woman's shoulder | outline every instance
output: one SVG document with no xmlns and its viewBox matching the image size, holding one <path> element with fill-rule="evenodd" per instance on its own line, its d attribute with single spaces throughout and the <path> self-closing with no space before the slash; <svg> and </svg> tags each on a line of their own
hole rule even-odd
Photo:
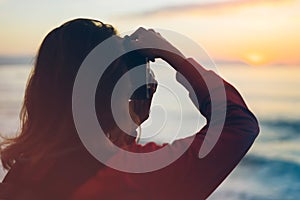
<svg viewBox="0 0 300 200">
<path fill-rule="evenodd" d="M 3 188 L 3 192 L 12 194 L 8 188 L 13 188 L 12 191 L 18 191 L 18 195 L 26 193 L 27 196 L 31 196 L 30 200 L 41 199 L 66 199 L 67 196 L 73 192 L 73 190 L 92 176 L 97 173 L 101 165 L 85 152 L 77 150 L 75 151 L 69 151 L 68 153 L 64 152 L 55 156 L 50 155 L 36 162 L 30 159 L 24 159 L 18 160 L 8 172 L 2 183 L 6 186 Z M 0 196 L 1 194 L 1 187 L 0 189 Z"/>
</svg>

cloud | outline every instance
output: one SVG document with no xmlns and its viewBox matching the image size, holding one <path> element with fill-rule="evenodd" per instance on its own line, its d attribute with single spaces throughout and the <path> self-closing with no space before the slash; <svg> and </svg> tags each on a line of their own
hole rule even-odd
<svg viewBox="0 0 300 200">
<path fill-rule="evenodd" d="M 225 1 L 217 3 L 187 4 L 179 6 L 168 6 L 146 11 L 140 11 L 134 14 L 120 15 L 114 18 L 115 22 L 122 25 L 120 30 L 127 30 L 134 29 L 139 26 L 152 27 L 160 27 L 179 32 L 193 39 L 198 43 L 204 46 L 207 51 L 216 58 L 227 60 L 233 60 L 240 59 L 244 60 L 250 56 L 254 60 L 259 56 L 263 57 L 265 61 L 286 63 L 299 62 L 299 53 L 300 42 L 299 37 L 300 29 L 298 25 L 300 21 L 300 15 L 299 11 L 300 5 L 300 1 L 292 0 L 239 0 L 235 1 Z"/>
<path fill-rule="evenodd" d="M 296 0 L 238 0 L 232 1 L 233 0 L 229 1 L 217 2 L 207 3 L 203 3 L 187 4 L 172 6 L 168 6 L 155 9 L 132 14 L 133 13 L 120 17 L 150 17 L 164 15 L 177 15 L 181 13 L 189 13 L 201 15 L 205 15 L 214 14 L 212 15 L 227 13 L 237 11 L 241 9 L 253 6 L 279 6 L 296 2 Z"/>
</svg>

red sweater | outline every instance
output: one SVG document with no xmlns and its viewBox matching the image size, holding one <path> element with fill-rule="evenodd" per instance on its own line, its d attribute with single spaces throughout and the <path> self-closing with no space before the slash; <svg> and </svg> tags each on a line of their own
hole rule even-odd
<svg viewBox="0 0 300 200">
<path fill-rule="evenodd" d="M 48 159 L 47 163 L 41 164 L 34 169 L 36 170 L 27 169 L 25 164 L 20 163 L 12 168 L 5 179 L 0 190 L 0 197 L 10 196 L 8 199 L 36 200 L 40 199 L 103 200 L 135 199 L 156 200 L 180 199 L 192 200 L 205 199 L 214 191 L 236 166 L 250 148 L 256 137 L 259 131 L 258 123 L 255 117 L 248 109 L 242 98 L 235 88 L 226 82 L 222 80 L 225 87 L 227 106 L 226 107 L 226 119 L 219 140 L 207 156 L 201 159 L 198 156 L 199 150 L 203 142 L 207 132 L 208 127 L 213 129 L 218 124 L 217 120 L 210 119 L 211 111 L 211 101 L 207 87 L 202 77 L 198 75 L 194 69 L 189 66 L 191 63 L 197 66 L 200 71 L 205 74 L 205 78 L 218 79 L 222 79 L 213 72 L 207 71 L 198 64 L 192 58 L 185 62 L 186 67 L 182 74 L 187 77 L 195 92 L 198 99 L 200 111 L 207 120 L 207 125 L 197 133 L 192 143 L 182 156 L 171 164 L 163 168 L 153 172 L 143 173 L 127 173 L 115 170 L 104 165 L 98 162 L 90 155 L 86 152 L 71 153 L 63 157 L 52 159 Z M 138 152 L 149 152 L 158 150 L 163 147 L 153 143 L 150 143 L 144 146 L 134 144 L 127 148 L 129 151 Z M 163 146 L 167 150 L 166 157 L 177 151 L 190 138 L 185 138 Z M 220 85 L 216 85 L 209 91 L 218 92 L 220 89 Z M 144 163 L 130 163 L 125 161 L 124 165 L 141 165 Z M 110 159 L 115 162 L 121 154 Z M 217 101 L 221 104 L 225 102 Z M 218 108 L 217 104 L 214 108 Z"/>
</svg>

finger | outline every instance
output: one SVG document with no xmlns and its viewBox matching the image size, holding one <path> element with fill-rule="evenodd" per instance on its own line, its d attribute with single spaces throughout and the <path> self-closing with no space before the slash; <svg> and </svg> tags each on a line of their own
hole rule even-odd
<svg viewBox="0 0 300 200">
<path fill-rule="evenodd" d="M 129 49 L 129 48 L 131 45 L 131 40 L 129 36 L 127 35 L 125 35 L 124 38 L 123 43 L 123 47 L 124 45 L 125 49 Z"/>
<path fill-rule="evenodd" d="M 143 27 L 139 27 L 136 31 L 129 36 L 130 38 L 130 39 L 134 40 L 138 39 L 140 35 L 148 31 L 144 28 Z"/>
<path fill-rule="evenodd" d="M 149 32 L 152 32 L 160 36 L 161 36 L 161 34 L 153 29 L 148 29 Z"/>
<path fill-rule="evenodd" d="M 160 36 L 161 36 L 161 34 L 153 29 L 148 29 L 148 31 L 152 32 Z"/>
<path fill-rule="evenodd" d="M 126 35 L 124 36 L 124 40 L 130 40 L 130 36 Z"/>
</svg>

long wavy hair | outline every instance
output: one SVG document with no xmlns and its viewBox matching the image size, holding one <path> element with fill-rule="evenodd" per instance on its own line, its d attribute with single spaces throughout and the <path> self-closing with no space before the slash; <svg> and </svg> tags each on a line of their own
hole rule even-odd
<svg viewBox="0 0 300 200">
<path fill-rule="evenodd" d="M 96 20 L 84 19 L 76 19 L 66 23 L 50 32 L 45 38 L 40 47 L 33 70 L 29 78 L 26 89 L 22 109 L 20 114 L 21 128 L 17 137 L 4 140 L 1 144 L 1 160 L 4 168 L 9 169 L 21 158 L 29 158 L 32 160 L 38 160 L 49 153 L 56 151 L 62 151 L 68 148 L 82 146 L 74 125 L 72 115 L 72 91 L 75 78 L 79 68 L 84 59 L 91 50 L 97 45 L 109 37 L 116 34 L 116 30 L 110 25 Z"/>
</svg>

